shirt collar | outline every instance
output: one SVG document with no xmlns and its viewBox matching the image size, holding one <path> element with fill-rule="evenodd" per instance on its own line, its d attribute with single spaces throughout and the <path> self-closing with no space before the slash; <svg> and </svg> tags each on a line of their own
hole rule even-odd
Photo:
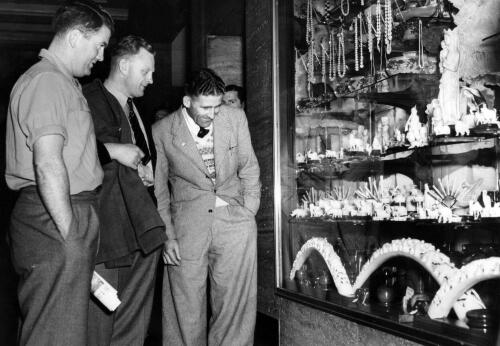
<svg viewBox="0 0 500 346">
<path fill-rule="evenodd" d="M 39 51 L 39 56 L 46 59 L 51 63 L 61 72 L 72 81 L 77 85 L 79 85 L 78 81 L 72 74 L 69 70 L 57 56 L 48 50 L 46 49 L 41 49 L 40 53 Z"/>
<path fill-rule="evenodd" d="M 104 85 L 109 92 L 116 98 L 120 105 L 123 109 L 127 109 L 127 104 L 128 96 L 124 94 L 116 88 L 112 87 L 114 85 L 107 80 L 104 83 Z"/>
<path fill-rule="evenodd" d="M 197 137 L 200 127 L 188 113 L 185 107 L 182 107 L 182 110 L 181 110 L 189 130 L 193 137 Z M 210 136 L 213 128 L 213 121 L 207 129 L 209 129 L 209 133 L 206 135 Z"/>
</svg>

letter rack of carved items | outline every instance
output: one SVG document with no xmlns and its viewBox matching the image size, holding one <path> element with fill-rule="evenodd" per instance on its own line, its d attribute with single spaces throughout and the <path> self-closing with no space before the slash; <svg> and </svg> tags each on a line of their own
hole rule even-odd
<svg viewBox="0 0 500 346">
<path fill-rule="evenodd" d="M 281 131 L 278 139 L 282 144 L 278 154 L 291 160 L 281 160 L 281 214 L 287 216 L 281 224 L 281 293 L 327 310 L 349 312 L 361 322 L 367 313 L 388 328 L 399 328 L 400 334 L 411 334 L 411 329 L 439 330 L 445 334 L 440 342 L 452 344 L 465 336 L 466 344 L 492 343 L 498 332 L 500 303 L 500 262 L 499 125 L 497 108 L 500 103 L 500 59 L 491 48 L 498 43 L 500 2 L 467 2 L 455 0 L 336 0 L 295 0 L 288 3 L 287 13 L 293 13 L 293 46 L 295 58 L 288 71 L 295 76 L 293 86 L 285 89 L 295 97 L 294 109 L 283 107 L 282 123 L 293 124 L 294 131 Z M 437 342 L 433 337 L 422 332 L 422 341 Z"/>
</svg>

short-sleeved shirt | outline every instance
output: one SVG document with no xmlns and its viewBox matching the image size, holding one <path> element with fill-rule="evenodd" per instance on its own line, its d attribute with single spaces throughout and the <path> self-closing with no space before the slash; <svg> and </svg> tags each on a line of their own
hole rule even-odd
<svg viewBox="0 0 500 346">
<path fill-rule="evenodd" d="M 25 72 L 17 81 L 11 93 L 7 122 L 6 141 L 6 182 L 11 189 L 16 190 L 32 185 L 36 185 L 33 157 L 33 145 L 41 137 L 47 135 L 60 135 L 64 138 L 63 159 L 69 176 L 70 194 L 76 194 L 83 191 L 90 191 L 101 185 L 103 178 L 103 172 L 98 160 L 93 122 L 88 105 L 82 93 L 80 83 L 75 79 L 58 58 L 43 48 L 40 53 L 41 60 Z"/>
</svg>

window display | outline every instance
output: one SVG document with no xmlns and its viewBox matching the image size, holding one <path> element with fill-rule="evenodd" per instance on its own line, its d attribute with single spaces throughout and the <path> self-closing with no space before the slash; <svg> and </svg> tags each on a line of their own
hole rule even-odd
<svg viewBox="0 0 500 346">
<path fill-rule="evenodd" d="M 470 18 L 466 16 L 472 5 L 461 1 L 432 0 L 422 1 L 353 1 L 295 0 L 281 5 L 280 22 L 293 24 L 293 32 L 280 26 L 280 77 L 276 83 L 281 95 L 291 95 L 280 103 L 277 172 L 280 195 L 279 262 L 279 292 L 286 297 L 336 313 L 355 316 L 356 322 L 382 325 L 406 335 L 417 329 L 421 340 L 434 343 L 433 333 L 444 333 L 441 342 L 458 343 L 465 334 L 470 345 L 491 342 L 498 332 L 497 317 L 500 303 L 500 250 L 499 139 L 500 131 L 498 117 L 500 70 L 490 45 L 471 41 L 469 37 L 500 31 L 498 4 L 475 4 L 474 12 L 485 17 L 474 19 L 478 31 L 470 34 Z"/>
</svg>

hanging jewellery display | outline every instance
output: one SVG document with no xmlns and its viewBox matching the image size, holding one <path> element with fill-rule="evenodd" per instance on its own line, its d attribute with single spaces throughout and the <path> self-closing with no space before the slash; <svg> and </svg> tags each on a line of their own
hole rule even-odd
<svg viewBox="0 0 500 346">
<path fill-rule="evenodd" d="M 377 41 L 377 48 L 380 52 L 381 30 L 381 16 L 382 18 L 381 9 L 381 0 L 377 0 L 376 9 L 376 31 L 375 33 Z"/>
<path fill-rule="evenodd" d="M 358 18 L 356 17 L 354 21 L 354 43 L 355 63 L 355 71 L 359 71 L 359 52 L 358 48 L 359 43 L 358 28 Z"/>
<path fill-rule="evenodd" d="M 343 16 L 347 16 L 349 13 L 350 8 L 349 7 L 349 0 L 341 0 L 341 6 L 340 4 L 341 11 Z"/>
<path fill-rule="evenodd" d="M 329 34 L 329 80 L 333 82 L 336 76 L 335 55 L 335 45 L 334 34 L 332 30 Z"/>
<path fill-rule="evenodd" d="M 308 69 L 307 67 L 308 75 L 308 82 L 311 83 L 315 83 L 314 70 L 314 62 L 315 48 L 315 44 L 314 40 L 312 40 L 309 48 L 308 59 Z"/>
<path fill-rule="evenodd" d="M 313 30 L 314 32 L 313 23 L 313 11 L 312 0 L 308 0 L 307 4 L 306 17 L 306 42 L 309 46 L 310 45 L 313 39 Z"/>
<path fill-rule="evenodd" d="M 363 24 L 362 13 L 360 13 L 358 14 L 359 22 L 359 66 L 361 69 L 364 68 L 364 63 L 363 58 L 364 60 L 363 53 Z"/>
<path fill-rule="evenodd" d="M 371 64 L 373 64 L 373 28 L 371 12 L 368 12 L 368 15 L 366 15 L 367 24 L 368 34 L 367 42 L 368 44 L 369 55 Z"/>
<path fill-rule="evenodd" d="M 327 24 L 330 23 L 331 15 L 330 16 L 331 6 L 330 1 L 326 0 L 324 4 L 324 20 Z"/>
<path fill-rule="evenodd" d="M 390 54 L 392 50 L 392 22 L 393 24 L 392 17 L 392 9 L 391 0 L 385 0 L 385 40 L 386 50 L 387 54 Z"/>
<path fill-rule="evenodd" d="M 341 30 L 339 34 L 338 35 L 338 42 L 339 40 L 338 47 L 338 61 L 337 68 L 338 76 L 342 78 L 345 76 L 346 70 L 345 56 L 344 41 L 344 35 L 343 28 L 341 28 Z"/>
<path fill-rule="evenodd" d="M 324 90 L 325 94 L 327 90 L 326 81 L 327 83 L 326 74 L 326 69 L 327 61 L 326 63 L 327 53 L 327 49 L 325 46 L 323 38 L 320 44 L 321 48 L 321 70 L 322 82 L 324 86 Z"/>
<path fill-rule="evenodd" d="M 424 67 L 423 54 L 422 32 L 422 23 L 421 19 L 419 19 L 418 26 L 418 67 L 422 68 Z"/>
</svg>

